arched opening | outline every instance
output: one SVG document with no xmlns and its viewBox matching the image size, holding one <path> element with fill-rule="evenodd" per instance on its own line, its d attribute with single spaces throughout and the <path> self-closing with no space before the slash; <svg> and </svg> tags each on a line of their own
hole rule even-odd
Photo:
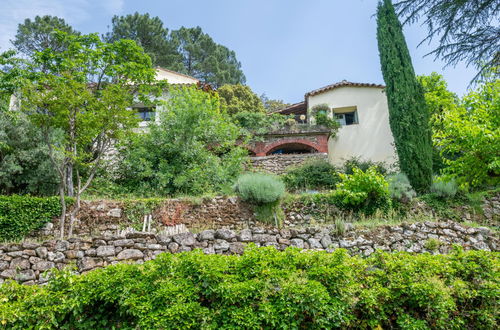
<svg viewBox="0 0 500 330">
<path fill-rule="evenodd" d="M 313 147 L 312 146 L 301 143 L 284 143 L 286 144 L 281 144 L 269 150 L 266 155 L 290 154 L 304 154 L 315 153 L 319 151 Z"/>
</svg>

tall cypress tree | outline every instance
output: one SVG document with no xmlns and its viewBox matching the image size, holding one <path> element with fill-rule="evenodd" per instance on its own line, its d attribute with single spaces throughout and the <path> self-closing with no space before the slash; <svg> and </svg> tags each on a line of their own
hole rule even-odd
<svg viewBox="0 0 500 330">
<path fill-rule="evenodd" d="M 386 87 L 386 92 L 389 109 L 389 120 L 395 143 L 401 171 L 407 175 L 413 188 L 421 193 L 429 189 L 432 180 L 432 152 L 431 131 L 429 127 L 429 114 L 426 104 L 422 87 L 417 80 L 415 74 L 406 42 L 402 31 L 402 27 L 398 19 L 393 6 L 391 0 L 381 0 L 378 5 L 377 12 L 377 37 L 382 71 Z"/>
</svg>

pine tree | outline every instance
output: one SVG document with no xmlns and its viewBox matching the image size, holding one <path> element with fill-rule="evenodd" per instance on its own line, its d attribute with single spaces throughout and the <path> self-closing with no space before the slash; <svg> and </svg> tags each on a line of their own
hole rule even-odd
<svg viewBox="0 0 500 330">
<path fill-rule="evenodd" d="M 386 87 L 386 92 L 389 109 L 389 117 L 390 125 L 394 138 L 401 171 L 407 175 L 413 188 L 420 192 L 427 191 L 432 181 L 432 151 L 431 132 L 429 126 L 429 115 L 422 88 L 416 78 L 409 53 L 400 23 L 390 0 L 383 0 L 379 2 L 377 13 L 377 37 L 382 71 Z"/>
</svg>

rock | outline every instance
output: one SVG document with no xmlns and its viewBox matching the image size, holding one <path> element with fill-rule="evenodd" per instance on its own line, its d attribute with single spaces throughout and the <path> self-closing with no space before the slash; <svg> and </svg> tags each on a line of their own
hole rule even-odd
<svg viewBox="0 0 500 330">
<path fill-rule="evenodd" d="M 50 269 L 55 267 L 55 263 L 48 261 L 39 261 L 38 263 L 34 264 L 32 268 L 33 270 L 37 270 L 41 272 L 43 272 Z"/>
<path fill-rule="evenodd" d="M 121 218 L 122 214 L 122 210 L 119 208 L 113 208 L 108 211 L 106 215 L 110 217 L 119 218 Z"/>
<path fill-rule="evenodd" d="M 323 247 L 321 243 L 320 243 L 318 239 L 313 238 L 309 238 L 307 241 L 312 249 L 322 249 Z"/>
<path fill-rule="evenodd" d="M 236 235 L 234 231 L 227 229 L 218 229 L 215 233 L 215 237 L 219 239 L 227 240 L 228 241 L 236 237 Z"/>
<path fill-rule="evenodd" d="M 290 240 L 290 245 L 294 247 L 296 247 L 302 249 L 304 248 L 304 241 L 301 239 L 298 238 L 294 238 Z"/>
<path fill-rule="evenodd" d="M 33 250 L 40 246 L 39 244 L 31 242 L 23 242 L 22 244 L 22 248 L 24 249 L 28 249 Z"/>
<path fill-rule="evenodd" d="M 114 256 L 115 254 L 115 247 L 113 246 L 108 245 L 104 246 L 99 246 L 96 250 L 96 255 L 99 257 L 105 257 Z"/>
<path fill-rule="evenodd" d="M 100 266 L 101 264 L 100 260 L 90 257 L 84 257 L 77 262 L 78 269 L 82 272 L 86 271 L 91 270 Z"/>
<path fill-rule="evenodd" d="M 200 241 L 213 240 L 215 239 L 215 231 L 213 230 L 205 230 L 201 232 L 200 232 L 198 237 Z"/>
<path fill-rule="evenodd" d="M 174 241 L 180 245 L 185 246 L 191 246 L 195 244 L 196 242 L 194 235 L 190 232 L 185 232 L 187 233 L 183 233 L 177 234 L 172 237 Z"/>
<path fill-rule="evenodd" d="M 30 270 L 23 270 L 18 273 L 15 278 L 16 280 L 20 282 L 24 282 L 34 280 L 36 279 L 36 276 L 34 271 L 29 269 Z"/>
<path fill-rule="evenodd" d="M 374 251 L 374 249 L 370 247 L 366 247 L 368 248 L 364 249 L 363 254 L 364 256 L 368 256 L 372 254 Z"/>
<path fill-rule="evenodd" d="M 65 240 L 58 240 L 55 245 L 54 250 L 57 251 L 63 251 L 67 250 L 69 246 L 69 242 Z"/>
<path fill-rule="evenodd" d="M 215 250 L 213 246 L 209 246 L 209 247 L 203 249 L 203 252 L 206 254 L 215 254 Z"/>
<path fill-rule="evenodd" d="M 267 234 L 257 234 L 253 235 L 253 241 L 257 243 L 266 243 L 268 242 L 277 243 L 277 241 L 276 236 Z"/>
<path fill-rule="evenodd" d="M 252 228 L 252 233 L 255 234 L 263 234 L 265 233 L 265 229 L 260 227 L 256 227 Z"/>
<path fill-rule="evenodd" d="M 170 252 L 175 253 L 177 252 L 179 248 L 179 244 L 175 243 L 176 242 L 172 242 L 168 244 L 168 250 L 169 248 Z"/>
<path fill-rule="evenodd" d="M 281 231 L 280 229 L 280 234 L 281 238 L 286 239 L 290 239 L 292 236 L 291 231 L 288 229 L 282 229 Z"/>
<path fill-rule="evenodd" d="M 29 260 L 22 258 L 16 258 L 12 260 L 10 264 L 10 268 L 15 269 L 24 270 L 29 269 L 31 265 L 29 261 Z"/>
<path fill-rule="evenodd" d="M 229 250 L 232 254 L 243 254 L 244 250 L 244 244 L 240 242 L 232 242 L 234 243 L 230 243 Z"/>
<path fill-rule="evenodd" d="M 131 239 L 121 239 L 119 240 L 115 240 L 113 243 L 114 246 L 125 247 L 132 247 L 134 245 L 134 241 Z"/>
<path fill-rule="evenodd" d="M 8 269 L 3 271 L 0 273 L 0 278 L 11 278 L 11 279 L 15 278 L 16 274 L 17 274 L 16 270 L 12 269 Z"/>
<path fill-rule="evenodd" d="M 8 252 L 7 255 L 14 258 L 18 257 L 22 257 L 24 254 L 24 252 L 22 251 L 14 251 L 12 252 Z"/>
<path fill-rule="evenodd" d="M 141 250 L 133 249 L 127 249 L 122 251 L 117 255 L 117 259 L 119 260 L 138 259 L 142 259 L 144 256 L 143 252 L 139 251 Z"/>
<path fill-rule="evenodd" d="M 66 258 L 70 259 L 74 259 L 81 258 L 84 256 L 84 252 L 83 251 L 75 250 L 69 250 L 65 252 L 65 254 Z"/>
<path fill-rule="evenodd" d="M 165 234 L 161 234 L 157 236 L 157 239 L 158 243 L 163 244 L 161 245 L 166 245 L 172 241 L 172 238 L 169 236 Z"/>
<path fill-rule="evenodd" d="M 326 235 L 321 238 L 320 242 L 323 248 L 327 249 L 328 248 L 333 244 L 331 237 L 328 235 Z"/>
<path fill-rule="evenodd" d="M 242 242 L 248 242 L 252 241 L 253 237 L 252 232 L 250 229 L 243 229 L 240 233 L 238 237 L 238 240 Z"/>
<path fill-rule="evenodd" d="M 148 238 L 155 237 L 155 235 L 151 233 L 147 232 L 128 232 L 130 233 L 126 233 L 125 237 L 128 239 L 144 238 Z"/>
<path fill-rule="evenodd" d="M 107 245 L 107 242 L 105 240 L 101 239 L 94 239 L 93 241 L 93 245 L 96 247 L 103 246 Z"/>
<path fill-rule="evenodd" d="M 8 268 L 9 268 L 9 262 L 5 261 L 0 261 L 0 271 L 2 271 Z"/>
<path fill-rule="evenodd" d="M 39 247 L 35 249 L 35 251 L 37 256 L 43 259 L 46 259 L 48 255 L 48 251 L 46 247 Z"/>
<path fill-rule="evenodd" d="M 61 252 L 56 252 L 53 257 L 52 261 L 56 263 L 61 262 L 65 260 L 65 255 Z"/>
<path fill-rule="evenodd" d="M 219 239 L 217 239 L 214 244 L 213 246 L 215 250 L 218 250 L 225 251 L 229 250 L 230 245 L 227 241 Z"/>
<path fill-rule="evenodd" d="M 188 252 L 192 250 L 193 249 L 189 246 L 182 246 L 180 247 L 178 252 Z"/>
<path fill-rule="evenodd" d="M 448 236 L 451 237 L 457 237 L 457 235 L 453 230 L 449 229 L 443 229 L 443 233 Z"/>
</svg>

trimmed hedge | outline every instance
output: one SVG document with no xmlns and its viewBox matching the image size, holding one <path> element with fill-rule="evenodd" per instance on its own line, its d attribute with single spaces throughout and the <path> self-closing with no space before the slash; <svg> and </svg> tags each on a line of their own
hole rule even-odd
<svg viewBox="0 0 500 330">
<path fill-rule="evenodd" d="M 141 265 L 119 264 L 78 276 L 61 271 L 45 286 L 24 286 L 10 281 L 0 286 L 0 324 L 9 329 L 46 328 L 89 329 L 93 328 L 148 329 L 177 329 L 181 328 L 210 329 L 264 329 L 384 328 L 419 329 L 497 329 L 498 306 L 500 294 L 498 253 L 482 251 L 465 252 L 458 248 L 450 255 L 442 255 L 378 252 L 368 258 L 351 257 L 342 248 L 331 254 L 325 252 L 291 249 L 281 252 L 272 247 L 262 248 L 250 248 L 241 256 L 204 255 L 200 250 L 178 254 L 161 254 L 154 260 Z"/>
<path fill-rule="evenodd" d="M 61 207 L 59 197 L 39 197 L 12 195 L 8 196 L 0 195 L 0 241 L 11 240 L 17 240 L 21 239 L 32 231 L 40 228 L 45 224 L 61 214 Z M 67 201 L 69 205 L 74 201 L 68 198 Z"/>
</svg>

